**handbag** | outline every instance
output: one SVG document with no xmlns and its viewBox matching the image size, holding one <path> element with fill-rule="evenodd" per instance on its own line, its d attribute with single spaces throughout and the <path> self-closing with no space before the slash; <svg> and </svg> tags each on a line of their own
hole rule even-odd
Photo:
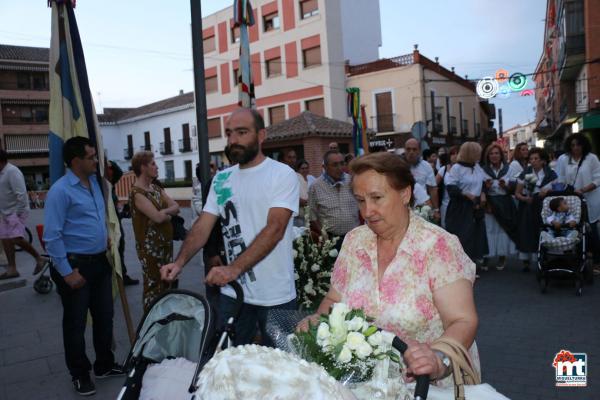
<svg viewBox="0 0 600 400">
<path fill-rule="evenodd" d="M 171 222 L 173 230 L 173 240 L 178 241 L 185 240 L 185 239 L 187 235 L 187 231 L 184 226 L 184 219 L 177 215 L 175 215 L 171 217 Z"/>
<path fill-rule="evenodd" d="M 470 356 L 468 352 L 462 344 L 455 340 L 447 337 L 442 337 L 432 343 L 431 348 L 442 352 L 451 360 L 452 370 L 452 374 L 454 381 L 454 400 L 465 400 L 465 385 L 479 385 L 481 382 L 481 377 L 478 371 L 475 370 Z"/>
</svg>

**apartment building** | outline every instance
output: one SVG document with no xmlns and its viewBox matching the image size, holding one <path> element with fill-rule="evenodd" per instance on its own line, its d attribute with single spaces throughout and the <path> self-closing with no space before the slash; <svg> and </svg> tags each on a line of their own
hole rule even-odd
<svg viewBox="0 0 600 400">
<path fill-rule="evenodd" d="M 0 146 L 6 150 L 12 163 L 20 168 L 30 189 L 41 189 L 48 184 L 49 174 L 48 170 L 49 162 L 48 136 L 49 84 L 48 66 L 49 62 L 49 50 L 44 48 L 17 46 L 0 44 Z"/>
<path fill-rule="evenodd" d="M 442 66 L 437 59 L 433 61 L 420 53 L 416 45 L 413 52 L 394 58 L 384 59 L 362 64 L 347 66 L 347 87 L 359 87 L 361 95 L 361 103 L 365 105 L 368 124 L 377 134 L 370 142 L 372 147 L 384 147 L 389 150 L 400 148 L 419 125 L 430 148 L 458 144 L 468 140 L 477 140 L 486 143 L 495 139 L 492 121 L 495 117 L 495 107 L 477 96 L 474 83 L 456 74 L 454 68 L 448 69 Z"/>
<path fill-rule="evenodd" d="M 600 24 L 600 3 L 596 0 L 547 0 L 546 22 L 542 52 L 535 74 L 536 86 L 536 130 L 547 142 L 548 147 L 559 148 L 564 138 L 570 134 L 581 131 L 589 136 L 597 152 L 600 148 L 600 64 Z"/>
</svg>

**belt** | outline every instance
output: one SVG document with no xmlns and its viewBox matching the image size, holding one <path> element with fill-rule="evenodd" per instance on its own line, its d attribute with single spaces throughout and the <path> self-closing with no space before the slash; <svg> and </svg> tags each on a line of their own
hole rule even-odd
<svg viewBox="0 0 600 400">
<path fill-rule="evenodd" d="M 99 253 L 93 254 L 84 254 L 68 253 L 66 257 L 70 260 L 83 261 L 91 261 L 100 260 L 106 258 L 106 251 L 104 251 Z"/>
</svg>

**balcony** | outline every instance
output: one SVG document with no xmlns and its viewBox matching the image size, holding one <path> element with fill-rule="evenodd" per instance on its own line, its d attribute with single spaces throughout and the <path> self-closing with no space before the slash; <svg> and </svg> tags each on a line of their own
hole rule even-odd
<svg viewBox="0 0 600 400">
<path fill-rule="evenodd" d="M 133 148 L 129 147 L 124 149 L 124 154 L 123 156 L 125 160 L 131 160 L 133 156 Z"/>
<path fill-rule="evenodd" d="M 160 145 L 160 154 L 163 155 L 169 155 L 173 154 L 173 141 L 168 141 L 164 142 L 161 142 Z"/>
<path fill-rule="evenodd" d="M 559 49 L 558 62 L 560 78 L 561 81 L 568 81 L 576 79 L 582 67 L 578 65 L 585 61 L 585 40 L 584 11 L 583 0 L 565 0 L 560 14 L 559 25 L 560 29 L 559 38 Z"/>
<path fill-rule="evenodd" d="M 371 116 L 371 124 L 373 128 L 377 133 L 390 132 L 395 132 L 395 124 L 396 114 L 380 114 L 375 116 Z"/>
<path fill-rule="evenodd" d="M 140 146 L 140 151 L 153 151 L 153 146 L 150 144 L 147 144 Z"/>
<path fill-rule="evenodd" d="M 185 138 L 183 139 L 179 139 L 178 144 L 180 154 L 181 153 L 191 152 L 197 150 L 197 142 L 195 138 Z"/>
<path fill-rule="evenodd" d="M 49 154 L 48 134 L 5 134 L 4 139 L 5 149 L 9 156 L 16 158 L 39 157 L 47 157 Z"/>
<path fill-rule="evenodd" d="M 452 135 L 457 133 L 457 121 L 456 117 L 452 116 L 450 118 L 450 125 L 449 134 L 451 134 Z"/>
<path fill-rule="evenodd" d="M 461 122 L 461 135 L 463 136 L 467 136 L 469 135 L 469 131 L 468 120 L 464 119 Z"/>
</svg>

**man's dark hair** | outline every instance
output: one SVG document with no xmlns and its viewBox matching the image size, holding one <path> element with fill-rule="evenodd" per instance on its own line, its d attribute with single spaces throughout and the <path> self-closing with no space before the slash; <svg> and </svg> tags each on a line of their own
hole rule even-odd
<svg viewBox="0 0 600 400">
<path fill-rule="evenodd" d="M 422 156 L 424 161 L 425 160 L 427 161 L 432 154 L 434 153 L 433 150 L 429 149 L 426 149 L 422 151 Z"/>
<path fill-rule="evenodd" d="M 323 165 L 327 165 L 328 159 L 330 155 L 337 154 L 342 154 L 337 150 L 329 150 L 324 154 L 323 159 Z"/>
<path fill-rule="evenodd" d="M 3 149 L 0 149 L 0 162 L 4 163 L 8 162 L 8 156 L 7 152 Z"/>
<path fill-rule="evenodd" d="M 551 199 L 549 203 L 549 207 L 552 211 L 557 212 L 558 212 L 558 207 L 559 209 L 561 202 L 565 199 L 562 197 L 556 197 L 552 199 Z"/>
<path fill-rule="evenodd" d="M 82 159 L 86 156 L 86 151 L 85 147 L 88 146 L 93 147 L 92 142 L 88 138 L 77 136 L 67 140 L 63 146 L 63 160 L 66 165 L 70 168 L 73 159 L 77 157 Z"/>
</svg>

